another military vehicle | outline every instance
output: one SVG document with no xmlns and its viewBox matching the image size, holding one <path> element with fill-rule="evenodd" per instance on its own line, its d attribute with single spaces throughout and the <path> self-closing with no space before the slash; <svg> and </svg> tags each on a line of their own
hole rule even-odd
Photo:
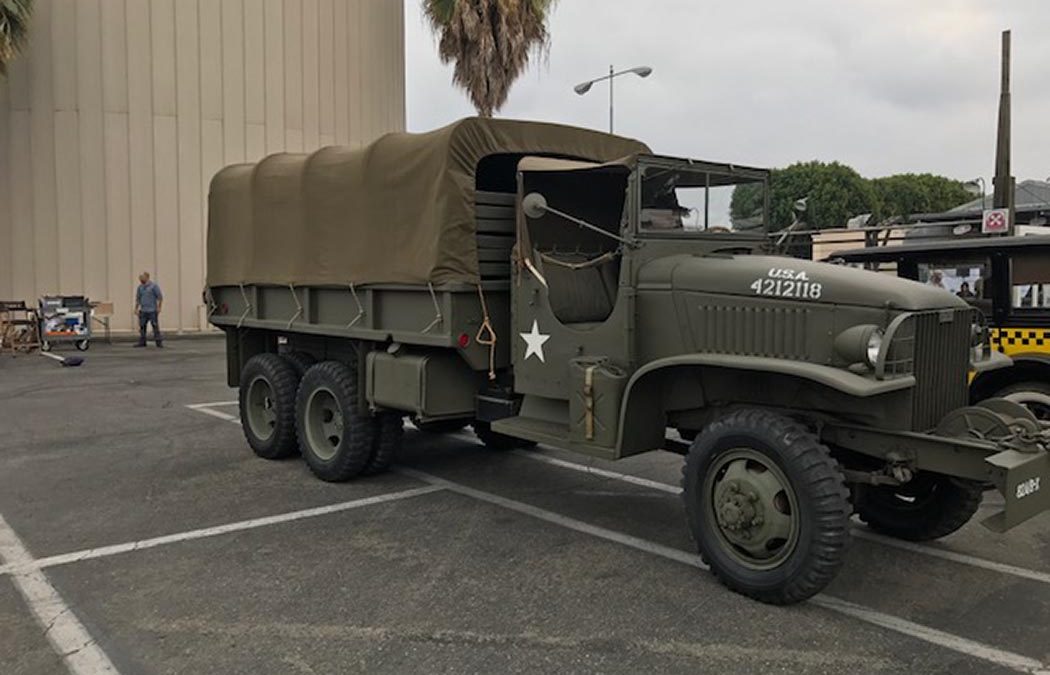
<svg viewBox="0 0 1050 675">
<path fill-rule="evenodd" d="M 653 155 L 639 142 L 591 131 L 541 123 L 469 119 L 428 134 L 391 134 L 362 149 L 324 148 L 310 155 L 279 155 L 222 170 L 211 185 L 207 293 L 211 321 L 226 332 L 229 384 L 240 389 L 240 418 L 248 443 L 261 458 L 285 457 L 299 452 L 319 479 L 337 481 L 386 470 L 401 439 L 403 417 L 412 416 L 423 429 L 458 429 L 468 424 L 494 450 L 538 442 L 610 460 L 670 446 L 669 426 L 692 438 L 684 466 L 684 498 L 689 524 L 703 556 L 726 586 L 764 602 L 800 602 L 821 590 L 837 573 L 848 545 L 852 511 L 880 532 L 914 541 L 953 533 L 974 515 L 987 485 L 1001 491 L 1006 507 L 986 522 L 1002 531 L 1050 507 L 1048 432 L 1025 408 L 1000 398 L 968 407 L 967 374 L 1009 365 L 1009 359 L 989 348 L 987 329 L 967 302 L 936 288 L 848 267 L 760 255 L 765 235 L 730 232 L 718 218 L 736 184 L 768 184 L 766 170 Z M 755 205 L 765 222 L 769 197 Z"/>
</svg>

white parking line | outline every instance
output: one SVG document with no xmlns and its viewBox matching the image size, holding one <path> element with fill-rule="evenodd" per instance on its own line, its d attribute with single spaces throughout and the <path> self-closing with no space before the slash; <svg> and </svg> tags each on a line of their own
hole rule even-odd
<svg viewBox="0 0 1050 675">
<path fill-rule="evenodd" d="M 326 515 L 363 507 L 405 499 L 440 491 L 441 487 L 428 485 L 422 487 L 370 497 L 247 520 L 125 543 L 81 550 L 34 560 L 30 558 L 20 562 L 9 560 L 7 565 L 0 566 L 0 576 L 6 573 L 17 575 L 27 570 L 38 570 L 50 567 L 131 552 L 184 541 L 199 539 Z"/>
<path fill-rule="evenodd" d="M 38 623 L 44 629 L 46 637 L 69 671 L 75 675 L 94 675 L 118 672 L 106 654 L 97 644 L 48 580 L 45 574 L 33 565 L 34 560 L 18 536 L 0 515 L 0 561 L 22 570 L 13 575 L 12 579 Z"/>
<path fill-rule="evenodd" d="M 195 410 L 205 408 L 220 407 L 238 405 L 240 401 L 236 400 L 224 401 L 205 403 L 189 404 L 185 407 Z"/>
<path fill-rule="evenodd" d="M 972 657 L 1021 672 L 1043 675 L 1050 673 L 1040 661 L 1025 656 L 993 647 L 962 637 L 856 605 L 820 593 L 811 599 L 811 603 L 841 614 Z M 708 569 L 697 555 L 590 524 L 534 506 L 473 488 L 416 470 L 401 468 L 398 472 L 453 492 L 571 529 L 702 569 Z"/>
<path fill-rule="evenodd" d="M 895 539 L 860 528 L 852 528 L 851 534 L 860 539 L 922 555 L 1022 578 L 1050 585 L 1050 573 L 1038 571 L 920 544 Z M 513 454 L 528 459 L 592 475 L 608 478 L 673 494 L 681 494 L 681 488 L 677 486 L 551 457 L 534 451 L 514 450 Z"/>
<path fill-rule="evenodd" d="M 211 408 L 203 406 L 199 407 L 187 406 L 186 407 L 198 412 L 212 416 L 225 421 L 239 423 L 239 417 L 237 416 L 211 409 Z"/>
</svg>

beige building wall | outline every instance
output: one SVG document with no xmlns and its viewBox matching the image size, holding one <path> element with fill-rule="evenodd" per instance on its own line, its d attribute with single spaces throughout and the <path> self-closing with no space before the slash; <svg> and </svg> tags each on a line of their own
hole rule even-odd
<svg viewBox="0 0 1050 675">
<path fill-rule="evenodd" d="M 167 296 L 161 326 L 170 332 L 200 330 L 205 316 L 200 301 L 204 275 L 207 186 L 212 175 L 225 164 L 256 160 L 269 153 L 305 151 L 332 144 L 359 145 L 405 125 L 403 3 L 399 0 L 37 0 L 28 53 L 10 65 L 7 81 L 0 80 L 0 298 L 33 301 L 42 294 L 79 294 L 115 303 L 114 328 L 132 328 L 132 295 L 138 271 L 150 270 Z"/>
</svg>

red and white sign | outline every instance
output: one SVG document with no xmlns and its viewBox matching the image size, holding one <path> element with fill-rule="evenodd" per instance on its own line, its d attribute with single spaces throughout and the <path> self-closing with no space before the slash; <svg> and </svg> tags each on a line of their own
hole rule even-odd
<svg viewBox="0 0 1050 675">
<path fill-rule="evenodd" d="M 996 234 L 1009 232 L 1009 209 L 987 209 L 983 211 L 982 228 L 982 233 L 987 234 Z"/>
</svg>

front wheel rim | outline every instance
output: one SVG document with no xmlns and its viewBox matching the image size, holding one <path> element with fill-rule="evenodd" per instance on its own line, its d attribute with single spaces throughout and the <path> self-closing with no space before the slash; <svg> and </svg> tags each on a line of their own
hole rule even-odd
<svg viewBox="0 0 1050 675">
<path fill-rule="evenodd" d="M 308 397 L 304 411 L 306 439 L 310 450 L 321 461 L 331 461 L 336 455 L 345 433 L 343 415 L 333 392 L 326 388 L 316 388 Z"/>
<path fill-rule="evenodd" d="M 266 441 L 274 435 L 277 420 L 276 403 L 272 387 L 268 381 L 262 376 L 257 376 L 249 384 L 246 400 L 247 411 L 247 418 L 250 429 L 255 436 L 261 440 Z"/>
<path fill-rule="evenodd" d="M 791 556 L 798 544 L 800 528 L 800 512 L 797 498 L 785 474 L 769 457 L 752 448 L 733 448 L 721 454 L 712 464 L 705 476 L 703 496 L 707 518 L 724 550 L 738 563 L 750 569 L 762 571 L 776 568 Z"/>
</svg>

